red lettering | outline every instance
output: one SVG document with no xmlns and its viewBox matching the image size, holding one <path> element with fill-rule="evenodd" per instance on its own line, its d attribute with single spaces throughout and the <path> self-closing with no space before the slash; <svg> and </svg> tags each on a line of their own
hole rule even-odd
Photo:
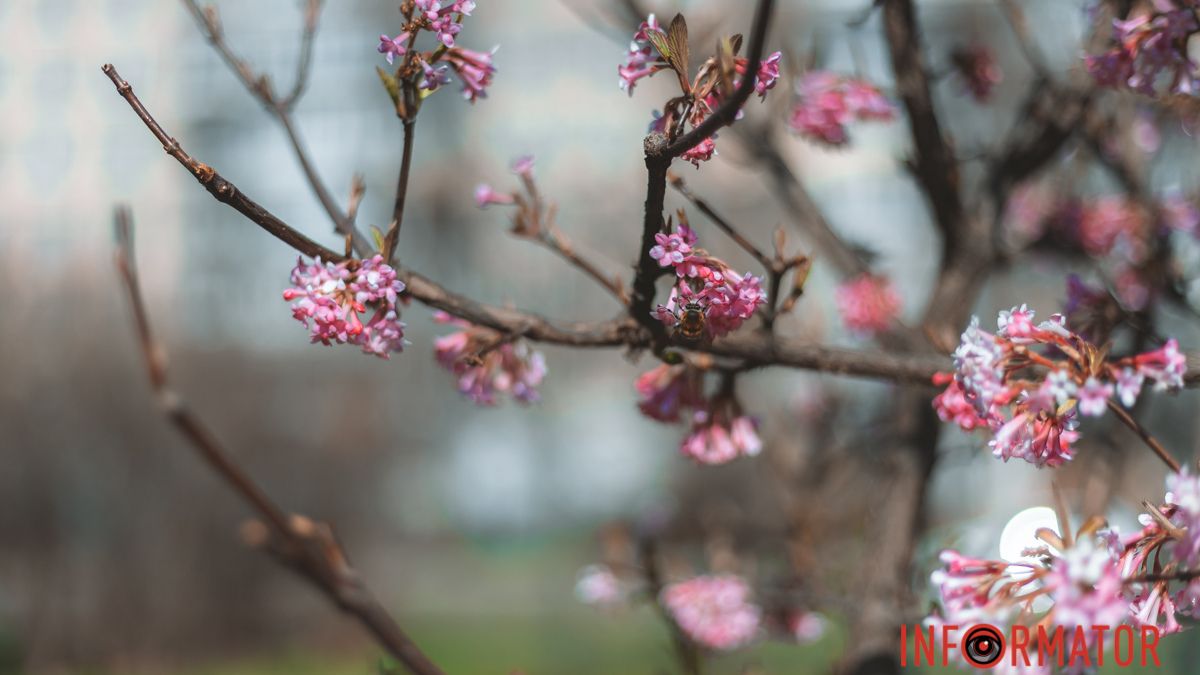
<svg viewBox="0 0 1200 675">
<path fill-rule="evenodd" d="M 1129 666 L 1133 663 L 1135 649 L 1133 639 L 1133 629 L 1128 625 L 1122 624 L 1116 628 L 1113 639 L 1114 655 L 1115 660 L 1118 666 L 1125 667 Z M 1127 639 L 1127 649 L 1126 653 L 1128 658 L 1124 660 L 1122 658 L 1122 643 L 1121 638 L 1123 632 Z"/>
<path fill-rule="evenodd" d="M 1097 647 L 1096 658 L 1096 666 L 1099 667 L 1104 665 L 1104 661 L 1103 657 L 1104 651 L 1104 633 L 1111 628 L 1107 625 L 1095 625 L 1091 627 L 1096 636 L 1096 643 Z"/>
<path fill-rule="evenodd" d="M 948 665 L 949 661 L 949 655 L 951 648 L 958 647 L 957 643 L 951 641 L 950 635 L 957 630 L 957 625 L 943 625 L 942 630 L 942 666 Z"/>
<path fill-rule="evenodd" d="M 1064 656 L 1065 658 L 1063 627 L 1057 625 L 1053 631 L 1053 639 L 1048 639 L 1045 627 L 1039 623 L 1037 636 L 1038 640 L 1038 665 L 1042 666 L 1046 665 L 1046 656 L 1047 652 L 1051 655 L 1057 654 L 1056 664 L 1060 667 L 1064 665 Z"/>
<path fill-rule="evenodd" d="M 1030 641 L 1030 633 L 1028 627 L 1018 624 L 1012 627 L 1010 639 L 1011 645 L 1010 651 L 1011 657 L 1011 664 L 1015 666 L 1018 664 L 1017 659 L 1017 653 L 1020 652 L 1023 662 L 1026 667 L 1032 665 L 1027 652 L 1027 647 Z"/>
<path fill-rule="evenodd" d="M 1083 626 L 1076 626 L 1071 649 L 1068 661 L 1068 665 L 1072 668 L 1077 668 L 1081 666 L 1091 666 L 1091 660 L 1089 655 L 1086 634 Z M 1077 656 L 1082 657 L 1082 661 L 1077 660 Z"/>
<path fill-rule="evenodd" d="M 1157 646 L 1159 638 L 1159 627 L 1152 625 L 1144 625 L 1141 629 L 1141 665 L 1146 667 L 1147 663 L 1146 655 L 1148 651 L 1152 655 L 1154 666 L 1159 667 L 1160 665 L 1159 658 L 1157 654 Z M 1148 641 L 1148 637 L 1153 638 Z"/>
</svg>

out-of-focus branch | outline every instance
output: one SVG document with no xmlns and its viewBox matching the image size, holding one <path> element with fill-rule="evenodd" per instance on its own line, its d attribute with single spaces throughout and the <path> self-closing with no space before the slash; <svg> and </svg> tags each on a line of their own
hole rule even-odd
<svg viewBox="0 0 1200 675">
<path fill-rule="evenodd" d="M 1181 469 L 1181 465 L 1159 441 L 1123 408 L 1116 402 L 1108 400 L 1108 407 L 1120 421 L 1137 434 L 1147 445 L 1168 467 L 1173 472 L 1178 473 Z"/>
<path fill-rule="evenodd" d="M 661 569 L 658 563 L 657 547 L 652 539 L 648 537 L 639 542 L 638 551 L 640 566 L 646 585 L 646 592 L 649 602 L 653 603 L 658 614 L 670 633 L 676 656 L 685 675 L 700 675 L 702 671 L 702 655 L 697 645 L 685 634 L 663 602 L 661 596 L 664 585 Z"/>
<path fill-rule="evenodd" d="M 800 228 L 807 232 L 822 259 L 830 261 L 842 276 L 849 277 L 857 276 L 870 272 L 870 267 L 865 259 L 836 232 L 803 184 L 790 167 L 771 136 L 771 131 L 765 124 L 755 128 L 743 129 L 739 136 L 752 160 L 767 170 L 775 187 L 773 193 L 795 217 Z"/>
<path fill-rule="evenodd" d="M 169 385 L 166 352 L 154 338 L 140 288 L 133 251 L 131 216 L 127 208 L 117 208 L 115 220 L 117 246 L 115 263 L 130 300 L 135 328 L 151 385 L 165 415 L 209 466 L 263 521 L 251 538 L 260 540 L 279 561 L 318 588 L 341 610 L 357 619 L 389 653 L 416 675 L 441 675 L 442 671 L 412 641 L 375 597 L 351 564 L 329 525 L 285 513 L 246 472 Z"/>
<path fill-rule="evenodd" d="M 370 241 L 355 229 L 351 218 L 341 210 L 317 171 L 299 134 L 291 113 L 303 93 L 310 75 L 313 45 L 322 6 L 322 0 L 307 0 L 299 57 L 297 61 L 296 78 L 288 94 L 281 98 L 276 95 L 268 76 L 256 73 L 245 60 L 236 55 L 225 40 L 223 28 L 215 6 L 201 6 L 197 0 L 181 0 L 195 19 L 205 38 L 251 94 L 262 103 L 282 127 L 309 185 L 338 232 L 351 235 L 354 249 L 359 255 L 365 255 L 370 249 Z"/>
<path fill-rule="evenodd" d="M 715 211 L 708 202 L 691 191 L 682 177 L 672 172 L 668 172 L 668 181 L 673 188 L 705 215 L 721 230 L 743 249 L 758 261 L 760 265 L 768 271 L 773 268 L 772 260 L 755 245 L 751 242 L 734 226 L 727 220 Z"/>
</svg>

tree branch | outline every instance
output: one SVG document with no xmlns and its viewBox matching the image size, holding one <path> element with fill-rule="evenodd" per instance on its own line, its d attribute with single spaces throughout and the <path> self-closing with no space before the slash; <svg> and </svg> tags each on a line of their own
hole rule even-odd
<svg viewBox="0 0 1200 675">
<path fill-rule="evenodd" d="M 117 245 L 115 264 L 128 294 L 136 331 L 152 388 L 166 416 L 208 465 L 265 523 L 267 537 L 256 536 L 280 562 L 318 588 L 341 610 L 357 619 L 389 653 L 416 675 L 442 675 L 442 671 L 413 642 L 373 595 L 350 562 L 329 525 L 285 513 L 242 468 L 201 420 L 188 409 L 180 396 L 169 387 L 166 352 L 154 339 L 139 284 L 133 252 L 131 216 L 127 208 L 117 208 L 115 219 Z"/>
<path fill-rule="evenodd" d="M 305 19 L 295 81 L 289 94 L 281 99 L 276 96 L 268 76 L 255 73 L 247 63 L 233 52 L 224 38 L 224 34 L 216 8 L 212 6 L 201 7 L 196 0 L 182 0 L 208 42 L 253 96 L 268 109 L 283 128 L 299 164 L 313 192 L 338 232 L 351 235 L 354 250 L 361 256 L 370 252 L 370 241 L 355 229 L 351 218 L 341 210 L 316 170 L 292 118 L 291 113 L 306 87 L 311 68 L 312 49 L 322 4 L 322 0 L 307 0 Z"/>
</svg>

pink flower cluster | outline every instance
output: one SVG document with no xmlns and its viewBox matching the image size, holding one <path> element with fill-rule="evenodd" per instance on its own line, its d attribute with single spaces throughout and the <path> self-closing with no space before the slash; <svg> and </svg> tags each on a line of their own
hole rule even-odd
<svg viewBox="0 0 1200 675">
<path fill-rule="evenodd" d="M 649 32 L 662 32 L 655 15 L 651 13 L 647 19 L 640 24 L 634 35 L 626 56 L 625 62 L 618 67 L 620 88 L 631 96 L 638 81 L 653 74 L 662 69 L 670 67 L 650 41 Z"/>
<path fill-rule="evenodd" d="M 994 87 L 1003 80 L 1003 73 L 999 67 L 991 50 L 983 44 L 971 44 L 954 49 L 951 54 L 951 61 L 962 86 L 977 103 L 986 103 L 990 97 Z"/>
<path fill-rule="evenodd" d="M 408 8 L 407 23 L 411 28 L 396 36 L 380 35 L 377 51 L 392 65 L 397 57 L 403 58 L 401 70 L 403 77 L 413 77 L 420 89 L 431 93 L 450 81 L 449 71 L 453 71 L 462 83 L 464 98 L 472 102 L 485 97 L 495 70 L 492 61 L 493 52 L 477 52 L 456 45 L 456 36 L 460 33 L 463 21 L 475 8 L 474 0 L 454 0 L 448 3 L 441 0 L 415 0 Z M 421 31 L 433 33 L 438 41 L 438 48 L 427 52 L 419 52 L 412 47 Z"/>
<path fill-rule="evenodd" d="M 347 343 L 360 346 L 363 352 L 387 359 L 392 352 L 401 352 L 406 343 L 397 300 L 406 287 L 397 277 L 395 270 L 385 263 L 381 255 L 365 260 L 350 260 L 336 264 L 317 260 L 310 263 L 299 257 L 291 275 L 292 286 L 283 292 L 283 299 L 290 302 L 294 318 L 310 329 L 311 341 L 327 345 Z"/>
<path fill-rule="evenodd" d="M 1108 625 L 1157 626 L 1164 634 L 1182 630 L 1179 616 L 1200 618 L 1200 478 L 1184 473 L 1169 475 L 1163 505 L 1147 505 L 1150 510 L 1140 516 L 1141 530 L 1124 537 L 1114 528 L 1100 530 L 1088 525 L 1076 535 L 1074 544 L 1066 547 L 1061 541 L 1029 550 L 1019 563 L 971 558 L 950 550 L 941 552 L 943 567 L 930 576 L 939 593 L 943 613 L 934 620 L 965 625 L 987 622 L 1001 627 L 1017 620 L 1052 623 L 1066 628 Z M 1054 601 L 1050 609 L 1036 609 L 1033 603 L 1041 595 Z"/>
<path fill-rule="evenodd" d="M 435 316 L 435 321 L 456 326 L 464 329 L 435 339 L 435 357 L 438 363 L 457 377 L 459 391 L 477 404 L 483 406 L 497 405 L 497 393 L 507 393 L 519 402 L 530 403 L 539 400 L 538 388 L 547 372 L 543 354 L 530 348 L 523 340 L 509 339 L 492 330 L 471 324 L 439 311 Z"/>
<path fill-rule="evenodd" d="M 677 72 L 684 95 L 670 100 L 661 116 L 657 111 L 649 130 L 663 133 L 673 140 L 687 125 L 698 126 L 723 102 L 724 90 L 720 85 L 722 74 L 715 57 L 705 60 L 689 83 L 690 73 Z M 638 81 L 662 70 L 675 70 L 676 66 L 655 47 L 653 38 L 666 42 L 667 36 L 652 13 L 639 27 L 627 52 L 624 63 L 618 66 L 619 86 L 631 96 Z M 782 54 L 776 51 L 760 62 L 754 75 L 755 92 L 763 99 L 777 82 Z M 697 167 L 716 154 L 715 133 L 681 155 L 684 160 L 689 161 Z M 734 56 L 733 86 L 735 90 L 748 74 L 750 64 L 748 58 Z"/>
<path fill-rule="evenodd" d="M 704 394 L 702 372 L 683 364 L 662 364 L 638 377 L 635 384 L 639 397 L 639 408 L 646 416 L 664 423 L 678 422 L 686 417 L 691 421 L 691 430 L 681 443 L 681 453 L 701 463 L 713 465 L 726 463 L 739 457 L 757 455 L 762 449 L 757 420 L 742 413 L 740 406 L 730 392 L 719 392 L 711 397 Z"/>
<path fill-rule="evenodd" d="M 762 618 L 761 609 L 750 601 L 751 590 L 744 580 L 735 575 L 714 575 L 697 577 L 664 587 L 660 600 L 670 613 L 681 630 L 696 643 L 705 648 L 724 651 L 731 650 L 747 645 L 757 636 Z"/>
<path fill-rule="evenodd" d="M 1172 338 L 1157 350 L 1124 358 L 1105 358 L 1104 352 L 1067 328 L 1061 314 L 1034 325 L 1034 312 L 1023 305 L 1000 313 L 996 334 L 983 331 L 974 317 L 954 354 L 955 373 L 935 376 L 935 383 L 948 386 L 933 402 L 941 420 L 954 422 L 965 430 L 987 427 L 994 436 L 989 443 L 994 455 L 1003 459 L 1020 458 L 1039 466 L 1058 466 L 1072 458 L 1079 416 L 1101 416 L 1114 396 L 1125 407 L 1133 406 L 1148 379 L 1157 391 L 1181 388 L 1187 361 Z"/>
<path fill-rule="evenodd" d="M 1158 237 L 1172 230 L 1200 237 L 1200 210 L 1193 199 L 1177 194 L 1163 196 L 1155 214 L 1149 214 L 1143 206 L 1123 196 L 1100 196 L 1085 202 L 1076 197 L 1061 197 L 1046 185 L 1024 185 L 1015 192 L 1007 207 L 1007 226 L 1022 246 L 1044 238 L 1060 244 L 1067 244 L 1101 260 L 1114 287 L 1115 295 L 1125 308 L 1136 311 L 1145 308 L 1152 298 L 1153 289 L 1145 274 L 1145 268 Z"/>
<path fill-rule="evenodd" d="M 688 303 L 697 303 L 705 315 L 706 340 L 721 337 L 739 328 L 767 299 L 759 278 L 749 274 L 741 275 L 730 268 L 727 264 L 698 247 L 696 233 L 685 223 L 680 223 L 677 231 L 655 234 L 656 242 L 649 255 L 662 267 L 673 267 L 676 275 L 676 283 L 673 287 L 666 305 L 658 305 L 652 314 L 669 328 L 679 322 L 679 313 Z"/>
<path fill-rule="evenodd" d="M 1196 91 L 1196 65 L 1188 58 L 1187 45 L 1189 37 L 1200 30 L 1195 4 L 1192 0 L 1173 2 L 1169 0 L 1155 0 L 1155 11 L 1136 15 L 1126 20 L 1117 19 L 1113 21 L 1115 46 L 1104 54 L 1086 57 L 1086 67 L 1098 84 L 1111 87 L 1123 86 L 1151 97 L 1159 95 L 1160 85 L 1165 80 L 1168 92 L 1190 94 Z"/>
<path fill-rule="evenodd" d="M 868 336 L 888 330 L 895 321 L 901 306 L 901 299 L 890 280 L 886 277 L 866 273 L 852 279 L 839 286 L 835 294 L 836 303 L 844 324 L 851 331 L 860 335 Z"/>
<path fill-rule="evenodd" d="M 797 84 L 797 100 L 791 114 L 789 123 L 793 131 L 808 139 L 832 146 L 842 146 L 850 141 L 846 126 L 855 121 L 890 121 L 895 117 L 895 111 L 892 105 L 875 86 L 865 81 L 825 71 L 813 71 L 804 75 Z"/>
</svg>

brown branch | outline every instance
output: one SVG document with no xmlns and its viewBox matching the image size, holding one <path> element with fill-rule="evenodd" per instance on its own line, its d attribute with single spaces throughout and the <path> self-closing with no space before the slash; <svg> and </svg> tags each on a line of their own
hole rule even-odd
<svg viewBox="0 0 1200 675">
<path fill-rule="evenodd" d="M 234 184 L 228 181 L 209 166 L 190 157 L 173 137 L 169 136 L 151 115 L 134 93 L 132 87 L 122 78 L 111 64 L 105 64 L 102 69 L 116 87 L 117 91 L 126 101 L 167 152 L 189 171 L 217 200 L 230 206 L 294 249 L 308 256 L 330 261 L 340 261 L 345 257 L 317 243 L 285 223 L 239 191 Z"/>
<path fill-rule="evenodd" d="M 304 91 L 311 69 L 313 43 L 322 5 L 321 0 L 308 0 L 295 81 L 289 93 L 281 99 L 276 96 L 269 78 L 254 72 L 247 62 L 234 53 L 224 38 L 224 32 L 216 8 L 212 6 L 201 7 L 196 0 L 181 0 L 195 19 L 205 38 L 251 94 L 268 110 L 284 130 L 296 158 L 314 194 L 334 225 L 336 231 L 353 237 L 354 250 L 360 255 L 366 255 L 370 250 L 370 241 L 354 228 L 352 219 L 342 211 L 316 170 L 290 114 Z"/>
<path fill-rule="evenodd" d="M 127 208 L 118 208 L 115 215 L 116 246 L 115 263 L 129 297 L 136 332 L 152 388 L 166 416 L 206 463 L 265 523 L 270 551 L 279 561 L 318 588 L 341 610 L 357 619 L 389 653 L 416 675 L 441 675 L 442 671 L 420 650 L 382 606 L 350 563 L 329 525 L 285 513 L 242 468 L 215 436 L 170 387 L 165 350 L 154 338 L 140 289 L 133 251 L 131 216 Z"/>
<path fill-rule="evenodd" d="M 403 145 L 401 166 L 396 190 L 391 224 L 385 236 L 384 255 L 389 263 L 394 262 L 399 234 L 403 218 L 408 189 L 415 137 L 415 116 L 402 118 L 403 138 Z"/>
<path fill-rule="evenodd" d="M 759 262 L 768 272 L 774 267 L 773 261 L 743 235 L 727 220 L 715 211 L 708 202 L 691 191 L 682 177 L 672 172 L 668 172 L 667 180 L 672 187 L 704 214 L 720 229 L 736 243 Z"/>
<path fill-rule="evenodd" d="M 577 347 L 615 347 L 646 348 L 651 340 L 635 320 L 616 319 L 603 322 L 559 326 L 533 313 L 491 306 L 452 292 L 414 271 L 397 265 L 397 273 L 407 286 L 406 293 L 423 304 L 444 311 L 473 323 L 505 333 L 520 333 L 530 340 Z M 934 372 L 946 366 L 941 358 L 846 350 L 778 341 L 771 336 L 755 335 L 733 337 L 696 347 L 696 351 L 743 360 L 755 368 L 776 365 L 822 371 L 843 375 L 881 378 L 927 385 Z M 134 94 L 131 87 L 107 64 L 104 70 L 133 109 L 168 152 L 197 178 L 219 200 L 232 206 L 247 218 L 305 255 L 335 262 L 345 260 L 345 256 L 308 239 L 252 200 L 209 167 L 194 160 L 157 123 Z M 665 189 L 665 170 L 661 185 Z"/>
<path fill-rule="evenodd" d="M 645 162 L 647 169 L 647 187 L 642 234 L 638 260 L 633 281 L 630 308 L 631 317 L 650 332 L 656 343 L 662 343 L 667 337 L 665 327 L 651 315 L 657 280 L 667 273 L 649 253 L 655 242 L 655 235 L 662 231 L 667 173 L 671 157 L 665 154 L 666 136 L 655 132 L 645 139 Z"/>
<path fill-rule="evenodd" d="M 546 231 L 532 238 L 546 248 L 556 253 L 573 266 L 577 268 L 604 288 L 611 294 L 623 305 L 628 305 L 629 299 L 621 281 L 618 277 L 605 273 L 593 262 L 576 251 L 570 242 L 556 227 L 552 226 Z"/>
<path fill-rule="evenodd" d="M 1174 472 L 1178 473 L 1181 469 L 1181 465 L 1157 439 L 1117 403 L 1111 400 L 1107 401 L 1108 407 L 1117 417 L 1120 421 L 1136 433 L 1165 464 Z"/>
<path fill-rule="evenodd" d="M 747 53 L 747 65 L 745 74 L 737 89 L 708 117 L 702 123 L 660 150 L 663 157 L 670 159 L 681 155 L 712 135 L 721 128 L 730 124 L 735 120 L 737 114 L 754 90 L 759 66 L 764 52 L 766 34 L 768 30 L 773 9 L 773 0 L 759 0 L 756 8 L 750 35 Z"/>
</svg>

